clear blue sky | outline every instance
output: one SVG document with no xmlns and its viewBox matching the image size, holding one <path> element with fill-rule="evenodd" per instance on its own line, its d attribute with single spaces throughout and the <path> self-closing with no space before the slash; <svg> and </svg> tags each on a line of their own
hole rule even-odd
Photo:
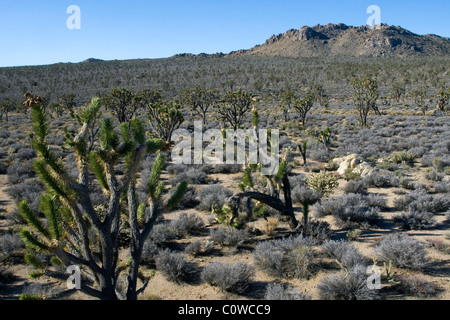
<svg viewBox="0 0 450 320">
<path fill-rule="evenodd" d="M 91 57 L 107 60 L 168 57 L 178 53 L 211 53 L 247 49 L 262 43 L 271 36 L 293 28 L 298 29 L 305 25 L 340 23 L 356 26 L 365 25 L 368 17 L 366 10 L 369 5 L 378 5 L 381 9 L 381 22 L 391 25 L 400 26 L 419 34 L 433 33 L 450 38 L 450 0 L 419 1 L 415 0 L 289 0 L 228 0 L 224 1 L 208 0 L 167 0 L 163 1 L 143 0 L 112 1 L 100 0 L 0 0 L 0 66 L 35 65 L 62 62 L 78 62 Z M 81 30 L 69 30 L 65 24 L 70 15 L 66 11 L 71 4 L 81 8 Z"/>
</svg>

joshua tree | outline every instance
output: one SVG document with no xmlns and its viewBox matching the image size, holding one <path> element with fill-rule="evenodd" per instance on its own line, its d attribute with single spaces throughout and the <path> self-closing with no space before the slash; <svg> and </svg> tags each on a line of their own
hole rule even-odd
<svg viewBox="0 0 450 320">
<path fill-rule="evenodd" d="M 303 159 L 303 163 L 305 167 L 307 160 L 307 141 L 303 141 L 302 143 L 298 145 L 298 148 L 301 154 Z"/>
<path fill-rule="evenodd" d="M 184 117 L 181 111 L 181 106 L 173 103 L 174 102 L 159 102 L 155 103 L 151 103 L 148 107 L 148 118 L 154 133 L 157 137 L 161 139 L 168 145 L 170 142 L 173 132 L 180 127 L 180 126 L 184 121 Z"/>
<path fill-rule="evenodd" d="M 134 94 L 134 92 L 127 89 L 113 89 L 110 95 L 103 97 L 103 103 L 107 109 L 111 111 L 116 117 L 119 123 L 130 123 L 130 121 L 134 116 L 137 110 L 142 107 L 141 99 Z"/>
<path fill-rule="evenodd" d="M 5 120 L 8 121 L 8 113 L 14 110 L 14 104 L 9 101 L 8 99 L 1 103 L 0 104 L 0 121 L 4 120 L 3 119 L 4 116 L 5 118 Z"/>
<path fill-rule="evenodd" d="M 291 229 L 294 230 L 298 227 L 298 222 L 295 216 L 292 202 L 291 191 L 291 186 L 288 178 L 287 169 L 287 163 L 283 159 L 279 166 L 278 172 L 272 176 L 265 176 L 267 183 L 266 192 L 263 192 L 255 190 L 250 168 L 245 168 L 243 179 L 240 185 L 240 187 L 243 192 L 239 193 L 236 197 L 238 200 L 245 197 L 251 198 L 280 212 L 280 213 L 288 218 Z M 283 191 L 284 199 L 282 200 L 280 195 Z M 233 216 L 234 218 L 238 215 L 236 211 Z"/>
<path fill-rule="evenodd" d="M 90 102 L 89 106 L 80 110 L 78 113 L 71 112 L 70 114 L 72 118 L 75 118 L 80 126 L 81 127 L 85 124 L 87 124 L 87 129 L 86 142 L 88 142 L 87 148 L 89 153 L 94 149 L 94 145 L 97 140 L 97 136 L 99 132 L 98 122 L 100 118 L 101 114 L 100 110 L 101 106 L 101 98 L 93 98 Z M 74 139 L 76 133 L 70 133 L 65 128 L 66 141 L 70 141 Z"/>
<path fill-rule="evenodd" d="M 240 127 L 244 119 L 245 114 L 252 109 L 253 97 L 249 92 L 239 89 L 237 92 L 229 91 L 224 98 L 221 105 L 216 109 L 220 117 L 224 122 L 228 122 L 233 129 L 236 130 Z"/>
<path fill-rule="evenodd" d="M 306 122 L 307 113 L 310 111 L 314 104 L 314 94 L 310 91 L 304 99 L 297 99 L 294 104 L 294 109 L 296 110 L 300 117 L 303 126 L 305 126 Z"/>
<path fill-rule="evenodd" d="M 448 111 L 447 109 L 449 102 L 450 93 L 450 89 L 447 90 L 443 87 L 441 87 L 436 96 L 437 105 L 437 109 L 442 112 L 446 112 Z"/>
<path fill-rule="evenodd" d="M 406 91 L 405 86 L 406 85 L 395 82 L 392 87 L 390 95 L 391 99 L 393 99 L 398 104 L 401 98 L 405 93 Z"/>
<path fill-rule="evenodd" d="M 289 121 L 289 112 L 293 103 L 293 101 L 295 97 L 294 92 L 291 90 L 285 90 L 280 92 L 280 100 L 279 104 L 283 112 L 285 122 Z"/>
<path fill-rule="evenodd" d="M 427 98 L 427 86 L 419 86 L 419 88 L 413 91 L 413 94 L 415 103 L 419 108 L 423 114 L 423 116 L 425 116 L 428 109 Z"/>
<path fill-rule="evenodd" d="M 370 111 L 370 110 L 374 110 L 376 114 L 381 114 L 380 113 L 377 107 L 377 100 L 379 96 L 378 88 L 378 84 L 377 80 L 367 77 L 361 80 L 359 79 L 353 79 L 352 85 L 354 90 L 354 94 L 355 106 L 359 113 L 360 123 L 362 127 L 367 127 L 367 117 Z"/>
<path fill-rule="evenodd" d="M 203 125 L 206 125 L 207 118 L 206 116 L 208 111 L 218 99 L 218 94 L 215 90 L 207 88 L 203 88 L 197 85 L 192 89 L 188 90 L 188 89 L 183 90 L 181 94 L 183 99 L 184 103 L 191 107 L 193 111 L 200 115 L 202 117 Z"/>
<path fill-rule="evenodd" d="M 323 144 L 327 149 L 328 150 L 330 150 L 331 140 L 332 132 L 330 127 L 327 127 L 326 129 L 319 132 L 319 142 Z"/>
<path fill-rule="evenodd" d="M 48 144 L 47 137 L 50 132 L 48 116 L 40 103 L 34 103 L 32 99 L 30 103 L 33 130 L 32 145 L 38 155 L 34 165 L 35 171 L 48 190 L 40 198 L 40 213 L 34 212 L 24 200 L 19 205 L 19 209 L 28 226 L 21 229 L 20 233 L 26 244 L 27 253 L 24 259 L 38 270 L 30 275 L 36 277 L 45 275 L 64 280 L 69 276 L 64 272 L 68 266 L 75 265 L 79 266 L 81 271 L 81 290 L 87 294 L 102 299 L 136 299 L 138 294 L 144 290 L 149 280 L 139 272 L 140 259 L 144 243 L 158 216 L 174 207 L 182 199 L 187 187 L 185 182 L 180 183 L 167 201 L 163 201 L 164 183 L 159 180 L 165 157 L 159 153 L 153 165 L 148 184 L 148 199 L 137 199 L 136 184 L 142 159 L 146 153 L 154 153 L 162 148 L 163 142 L 158 139 L 146 139 L 146 133 L 140 120 L 133 120 L 120 126 L 120 136 L 114 129 L 113 122 L 107 118 L 100 121 L 99 143 L 93 150 L 89 151 L 88 132 L 93 117 L 79 117 L 85 121 L 76 136 L 67 143 L 76 155 L 79 175 L 76 179 L 70 175 L 62 162 Z M 118 239 L 121 220 L 125 219 L 130 228 L 130 240 L 129 244 L 130 258 L 128 262 L 120 261 Z M 99 186 L 107 198 L 106 204 L 96 208 L 91 199 L 91 190 L 94 185 Z M 125 292 L 119 292 L 117 282 L 122 275 L 126 280 Z M 120 178 L 116 173 L 118 164 L 125 164 L 126 170 Z M 93 100 L 89 108 L 97 108 L 99 100 Z M 42 254 L 48 255 L 51 263 L 47 263 L 47 259 L 41 260 Z M 137 289 L 138 278 L 143 281 L 142 287 Z"/>
<path fill-rule="evenodd" d="M 70 112 L 75 106 L 76 105 L 75 100 L 75 94 L 73 93 L 68 93 L 61 95 L 58 100 L 60 106 Z"/>
<path fill-rule="evenodd" d="M 311 92 L 314 97 L 314 102 L 316 102 L 321 106 L 326 106 L 328 102 L 328 96 L 325 90 L 321 84 L 316 84 L 312 87 Z"/>
</svg>

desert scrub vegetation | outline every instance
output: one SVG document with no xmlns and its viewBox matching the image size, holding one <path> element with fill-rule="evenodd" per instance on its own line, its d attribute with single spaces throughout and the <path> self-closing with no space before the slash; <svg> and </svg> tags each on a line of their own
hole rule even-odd
<svg viewBox="0 0 450 320">
<path fill-rule="evenodd" d="M 192 272 L 192 268 L 181 253 L 173 252 L 168 249 L 166 249 L 159 252 L 155 258 L 155 264 L 158 271 L 162 272 L 167 279 L 174 282 L 178 283 L 183 282 L 188 280 L 191 272 Z"/>
<path fill-rule="evenodd" d="M 317 286 L 320 298 L 323 300 L 374 300 L 379 299 L 378 291 L 367 287 L 367 283 L 366 266 L 361 265 L 357 265 L 347 271 L 342 271 L 332 274 L 321 280 Z"/>
<path fill-rule="evenodd" d="M 125 62 L 112 60 L 108 66 L 81 64 L 82 72 L 93 75 L 80 82 L 72 65 L 48 66 L 46 70 L 57 78 L 61 67 L 70 81 L 49 84 L 47 75 L 36 75 L 43 84 L 33 89 L 40 92 L 48 84 L 52 86 L 45 103 L 51 133 L 46 136 L 47 145 L 57 159 L 62 159 L 70 180 L 79 181 L 79 146 L 73 143 L 85 122 L 81 113 L 86 109 L 94 118 L 87 131 L 88 169 L 90 202 L 102 222 L 114 220 L 108 218 L 111 192 L 104 188 L 105 175 L 120 181 L 129 174 L 132 160 L 123 155 L 110 169 L 99 157 L 107 153 L 101 145 L 104 140 L 125 148 L 128 140 L 134 140 L 138 119 L 142 119 L 146 141 L 152 136 L 161 138 L 164 147 L 144 155 L 136 172 L 135 202 L 127 189 L 119 197 L 118 249 L 128 260 L 117 259 L 117 268 L 105 268 L 114 275 L 108 287 L 115 287 L 116 298 L 127 298 L 127 278 L 137 264 L 130 253 L 135 225 L 129 223 L 130 212 L 134 212 L 133 203 L 137 204 L 137 222 L 141 233 L 148 221 L 153 218 L 151 205 L 147 203 L 150 194 L 156 195 L 163 189 L 159 202 L 165 214 L 160 214 L 143 242 L 138 271 L 128 279 L 138 279 L 137 293 L 156 290 L 148 276 L 154 270 L 180 287 L 180 294 L 191 285 L 190 276 L 220 259 L 221 263 L 208 282 L 224 291 L 242 293 L 234 279 L 225 277 L 237 259 L 247 262 L 249 268 L 237 267 L 232 272 L 234 278 L 250 279 L 246 270 L 254 266 L 255 292 L 247 296 L 271 299 L 302 300 L 318 296 L 325 299 L 377 299 L 366 290 L 359 267 L 370 265 L 372 256 L 363 250 L 375 249 L 376 257 L 405 275 L 417 267 L 414 262 L 421 251 L 415 249 L 416 242 L 405 242 L 401 245 L 377 243 L 373 249 L 372 228 L 390 226 L 403 230 L 424 230 L 411 233 L 420 238 L 429 230 L 444 237 L 448 223 L 442 215 L 448 214 L 450 144 L 444 139 L 448 134 L 448 117 L 433 112 L 431 99 L 438 93 L 437 87 L 428 87 L 417 105 L 410 94 L 429 78 L 428 69 L 439 75 L 447 60 L 411 60 L 412 68 L 402 60 L 389 62 L 389 68 L 378 61 L 359 59 L 330 61 L 314 60 L 221 59 L 177 57 L 170 60 Z M 205 129 L 235 127 L 281 128 L 280 148 L 287 152 L 285 170 L 269 178 L 261 176 L 257 169 L 235 164 L 181 165 L 161 160 L 169 146 L 166 142 L 171 128 L 192 129 L 192 121 L 201 119 Z M 6 173 L 9 196 L 18 204 L 24 199 L 43 227 L 42 231 L 50 233 L 52 213 L 40 202 L 66 210 L 65 200 L 53 202 L 47 196 L 62 197 L 50 189 L 33 167 L 34 160 L 43 158 L 41 153 L 31 146 L 27 128 L 31 128 L 30 111 L 17 109 L 20 113 L 10 112 L 0 131 L 0 173 Z M 361 123 L 350 83 L 355 75 L 377 74 L 378 97 L 375 105 L 383 115 L 378 116 L 375 109 L 369 109 L 365 128 Z M 80 246 L 84 239 L 71 239 L 77 258 L 90 250 L 97 266 L 115 265 L 116 253 L 113 249 L 111 264 L 100 242 L 95 221 L 83 213 L 89 240 L 87 246 Z M 0 255 L 28 252 L 21 238 L 11 233 L 28 223 L 17 210 L 0 214 L 15 228 L 0 236 Z M 353 171 L 338 176 L 339 165 L 331 160 L 353 153 L 371 166 L 371 174 L 365 175 Z M 426 291 L 432 285 L 406 279 L 403 288 L 393 282 L 384 283 L 396 293 L 420 297 L 435 297 Z M 48 262 L 58 262 L 46 251 L 26 258 L 40 267 L 36 270 L 44 276 L 64 269 Z M 332 98 L 328 101 L 306 100 L 316 83 Z M 182 200 L 166 211 L 166 203 L 184 182 L 188 183 Z M 323 174 L 340 181 L 341 188 L 319 181 L 314 186 L 307 183 L 308 177 L 318 177 Z M 91 112 L 90 98 L 94 92 L 103 99 L 102 115 Z M 0 68 L 0 83 L 16 78 L 25 84 L 29 80 Z M 404 74 L 407 69 L 405 91 L 397 104 L 399 89 L 393 79 Z M 241 121 L 229 121 L 216 111 L 219 104 L 227 110 L 223 115 L 242 116 Z M 433 264 L 421 265 L 434 270 L 426 276 L 434 283 L 441 269 Z M 231 112 L 239 96 L 247 100 L 240 114 Z M 272 278 L 283 283 L 269 281 L 265 295 L 257 286 L 261 286 L 259 277 Z M 31 290 L 26 292 L 30 298 L 51 298 L 55 295 Z M 432 258 L 446 253 L 447 238 L 441 248 L 435 243 Z M 110 71 L 119 66 L 125 73 L 120 81 Z M 29 225 L 28 230 L 46 245 L 48 241 Z M 299 224 L 292 228 L 287 212 L 293 213 Z M 105 117 L 110 117 L 113 130 L 105 130 Z M 95 281 L 87 281 L 94 289 L 103 290 L 93 275 Z M 257 199 L 243 196 L 249 192 L 257 192 Z M 200 261 L 195 271 L 187 261 Z M 35 77 L 28 68 L 20 68 L 22 73 Z M 233 202 L 240 195 L 240 206 L 236 211 Z M 337 241 L 345 236 L 358 242 Z M 252 184 L 245 175 L 248 168 L 251 172 Z M 10 95 L 16 88 L 12 87 L 1 95 Z M 302 233 L 305 240 L 290 240 Z M 158 122 L 168 126 L 167 130 L 160 130 Z M 246 182 L 241 186 L 238 180 L 243 174 Z M 306 110 L 305 117 L 293 107 Z M 312 289 L 309 281 L 322 286 Z M 128 89 L 111 90 L 120 85 Z M 115 103 L 106 102 L 114 95 Z M 275 209 L 262 201 L 274 203 Z M 103 83 L 95 88 L 95 80 Z"/>
<path fill-rule="evenodd" d="M 434 297 L 439 294 L 440 290 L 439 286 L 435 283 L 428 280 L 422 275 L 418 273 L 403 275 L 398 277 L 398 281 L 401 283 L 398 286 L 399 291 L 403 293 L 408 295 L 413 296 L 420 298 L 427 298 Z"/>
<path fill-rule="evenodd" d="M 311 296 L 300 292 L 297 288 L 288 285 L 284 285 L 279 283 L 270 283 L 267 287 L 265 295 L 265 300 L 281 300 L 285 301 L 292 300 L 311 300 Z"/>
<path fill-rule="evenodd" d="M 364 265 L 367 263 L 367 259 L 358 251 L 354 245 L 347 241 L 341 240 L 329 240 L 323 244 L 322 248 L 324 256 L 335 260 L 340 266 L 345 268 L 349 270 L 358 265 Z"/>
<path fill-rule="evenodd" d="M 406 268 L 416 270 L 420 270 L 424 268 L 428 261 L 426 250 L 424 244 L 402 233 L 393 233 L 383 237 L 375 248 L 375 252 L 380 261 L 388 262 L 392 262 L 395 267 Z"/>
<path fill-rule="evenodd" d="M 386 206 L 386 200 L 381 196 L 372 194 L 366 195 L 350 193 L 335 198 L 323 199 L 313 206 L 313 211 L 316 217 L 323 217 L 331 214 L 335 219 L 338 226 L 342 228 L 348 228 L 352 229 L 359 228 L 364 228 L 377 227 L 381 221 L 381 217 L 379 213 L 380 209 L 384 209 Z"/>
<path fill-rule="evenodd" d="M 251 279 L 254 274 L 254 270 L 253 267 L 240 261 L 239 261 L 234 264 L 226 264 L 218 262 L 213 262 L 205 267 L 201 274 L 201 279 L 210 285 L 219 287 L 222 291 L 226 291 L 234 293 L 241 294 L 247 291 L 249 287 Z"/>
<path fill-rule="evenodd" d="M 314 272 L 316 262 L 314 252 L 312 246 L 317 243 L 311 238 L 305 238 L 301 235 L 299 236 L 277 240 L 267 241 L 260 243 L 255 247 L 254 256 L 255 264 L 264 271 L 277 278 L 289 277 L 302 278 L 309 278 Z"/>
</svg>

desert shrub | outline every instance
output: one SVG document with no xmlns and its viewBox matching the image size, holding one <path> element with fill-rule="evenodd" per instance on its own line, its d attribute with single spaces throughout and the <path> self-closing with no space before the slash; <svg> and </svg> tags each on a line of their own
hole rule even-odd
<svg viewBox="0 0 450 320">
<path fill-rule="evenodd" d="M 397 187 L 399 184 L 399 179 L 395 177 L 395 176 L 392 172 L 385 170 L 379 170 L 381 171 L 376 171 L 369 175 L 366 175 L 363 179 L 367 186 L 368 187 L 384 188 Z"/>
<path fill-rule="evenodd" d="M 434 186 L 433 186 L 436 193 L 450 193 L 450 182 L 448 181 L 444 182 L 435 183 Z"/>
<path fill-rule="evenodd" d="M 185 194 L 183 198 L 180 202 L 175 209 L 181 210 L 184 209 L 191 209 L 197 207 L 200 202 L 197 198 L 197 192 L 195 186 L 189 185 Z"/>
<path fill-rule="evenodd" d="M 187 181 L 189 185 L 207 184 L 208 180 L 208 175 L 202 171 L 198 169 L 194 168 L 186 168 L 186 170 L 182 172 L 177 174 L 176 177 L 170 179 L 169 182 L 172 186 L 176 186 L 179 182 L 183 181 Z"/>
<path fill-rule="evenodd" d="M 177 237 L 182 237 L 188 235 L 197 235 L 201 233 L 204 229 L 205 225 L 203 219 L 193 213 L 189 214 L 189 215 L 185 213 L 181 213 L 177 220 L 170 221 L 169 227 L 172 228 Z"/>
<path fill-rule="evenodd" d="M 336 221 L 337 225 L 341 228 L 351 228 L 349 229 L 362 228 L 375 227 L 379 225 L 380 220 L 379 209 L 375 207 L 361 206 L 347 206 L 335 211 L 333 215 Z"/>
<path fill-rule="evenodd" d="M 334 213 L 337 207 L 339 200 L 340 199 L 333 198 L 329 199 L 323 199 L 319 202 L 315 204 L 312 206 L 312 210 L 314 214 L 315 217 L 319 218 L 331 215 Z"/>
<path fill-rule="evenodd" d="M 381 239 L 379 244 L 375 247 L 375 251 L 379 259 L 386 262 L 392 261 L 393 264 L 398 267 L 405 268 L 415 269 L 419 270 L 423 268 L 427 262 L 425 247 L 422 243 L 406 235 L 399 233 L 394 233 L 385 236 Z"/>
<path fill-rule="evenodd" d="M 426 190 L 419 189 L 413 191 L 405 196 L 398 198 L 394 199 L 394 205 L 398 211 L 406 211 L 410 208 L 414 208 L 419 211 L 431 212 L 432 213 L 437 213 L 446 211 L 450 206 L 450 199 L 447 195 L 443 194 L 435 195 L 428 194 Z"/>
<path fill-rule="evenodd" d="M 3 164 L 5 163 L 0 162 L 0 174 L 5 175 L 3 174 L 7 174 L 7 167 L 8 169 L 7 165 Z M 0 153 L 0 157 L 1 159 L 1 155 Z"/>
<path fill-rule="evenodd" d="M 415 156 L 414 154 L 403 151 L 398 151 L 400 152 L 394 152 L 391 156 L 391 161 L 397 164 L 412 164 L 415 158 Z"/>
<path fill-rule="evenodd" d="M 372 207 L 376 207 L 382 210 L 387 208 L 387 201 L 383 195 L 373 194 L 369 194 L 364 197 L 364 200 L 367 206 Z"/>
<path fill-rule="evenodd" d="M 312 148 L 310 149 L 309 154 L 309 158 L 315 161 L 324 162 L 328 162 L 331 156 L 330 153 L 331 152 L 324 147 L 318 146 L 319 147 Z"/>
<path fill-rule="evenodd" d="M 212 208 L 217 209 L 221 209 L 226 202 L 227 198 L 232 196 L 233 193 L 231 191 L 220 185 L 213 185 L 209 186 L 205 186 L 198 192 L 198 196 L 200 200 L 200 202 L 197 208 L 203 211 L 211 211 Z"/>
<path fill-rule="evenodd" d="M 366 184 L 363 180 L 359 179 L 356 179 L 358 180 L 352 180 L 346 183 L 346 184 L 343 189 L 345 193 L 349 194 L 350 193 L 367 195 L 367 188 Z"/>
<path fill-rule="evenodd" d="M 239 294 L 243 293 L 248 289 L 250 280 L 254 273 L 253 267 L 242 262 L 239 261 L 234 264 L 225 264 L 218 262 L 212 262 L 202 271 L 201 276 L 202 280 L 210 285 L 217 286 L 222 290 Z"/>
<path fill-rule="evenodd" d="M 179 253 L 173 252 L 167 249 L 166 249 L 159 252 L 155 259 L 156 268 L 163 273 L 166 278 L 170 281 L 176 282 L 178 283 L 187 280 L 190 270 L 189 266 L 183 255 Z"/>
<path fill-rule="evenodd" d="M 314 257 L 312 249 L 312 245 L 316 243 L 313 239 L 301 236 L 291 237 L 279 240 L 271 241 L 267 241 L 260 243 L 255 247 L 254 258 L 256 265 L 270 275 L 277 277 L 288 277 L 305 278 L 309 277 L 312 273 L 314 265 Z"/>
<path fill-rule="evenodd" d="M 44 191 L 44 187 L 40 181 L 34 179 L 30 179 L 20 183 L 10 186 L 7 190 L 7 194 L 17 203 L 25 199 L 29 204 L 29 205 L 34 211 L 38 211 L 39 203 L 39 198 L 40 194 Z"/>
<path fill-rule="evenodd" d="M 400 281 L 399 289 L 405 294 L 415 296 L 421 298 L 425 298 L 437 295 L 439 287 L 434 283 L 427 280 L 419 274 L 409 274 L 407 275 L 403 275 L 398 277 L 398 281 Z"/>
<path fill-rule="evenodd" d="M 55 296 L 60 289 L 55 290 L 54 286 L 47 284 L 33 282 L 25 285 L 20 296 L 19 295 L 19 300 L 50 300 L 52 296 Z"/>
<path fill-rule="evenodd" d="M 339 177 L 331 173 L 324 171 L 313 175 L 308 178 L 306 182 L 310 188 L 315 190 L 320 193 L 325 197 L 333 193 L 336 188 L 338 187 L 338 183 Z"/>
<path fill-rule="evenodd" d="M 307 202 L 310 204 L 314 204 L 316 202 L 321 198 L 322 194 L 319 192 L 313 189 L 309 188 L 305 186 L 296 186 L 291 190 L 291 194 L 292 200 L 295 203 L 299 203 L 301 204 Z"/>
<path fill-rule="evenodd" d="M 348 269 L 352 268 L 359 264 L 363 266 L 367 259 L 359 252 L 353 244 L 347 241 L 340 240 L 340 241 L 333 240 L 329 240 L 323 244 L 323 254 L 327 257 L 337 260 L 343 266 Z"/>
<path fill-rule="evenodd" d="M 311 296 L 300 292 L 295 288 L 289 285 L 285 285 L 277 283 L 270 283 L 267 287 L 265 295 L 266 300 L 303 300 L 311 300 Z"/>
<path fill-rule="evenodd" d="M 236 248 L 241 245 L 247 240 L 249 236 L 247 231 L 243 229 L 235 229 L 227 227 L 220 227 L 211 231 L 210 240 L 215 244 L 228 247 Z"/>
<path fill-rule="evenodd" d="M 34 149 L 30 148 L 23 148 L 19 149 L 17 153 L 16 153 L 12 156 L 14 160 L 19 161 L 30 160 L 35 158 L 36 156 Z"/>
<path fill-rule="evenodd" d="M 379 298 L 377 290 L 372 290 L 367 287 L 367 282 L 366 267 L 361 265 L 356 265 L 348 272 L 342 271 L 332 274 L 321 280 L 317 287 L 319 294 L 320 300 L 374 300 Z"/>
<path fill-rule="evenodd" d="M 149 239 L 147 239 L 144 243 L 142 252 L 141 257 L 141 262 L 145 264 L 150 264 L 154 263 L 155 259 L 159 252 L 161 248 L 157 246 L 154 242 Z"/>
<path fill-rule="evenodd" d="M 171 164 L 166 167 L 166 171 L 170 174 L 174 175 L 178 175 L 186 171 L 186 170 L 191 167 L 185 164 Z"/>
<path fill-rule="evenodd" d="M 433 213 L 418 210 L 414 207 L 410 207 L 407 211 L 400 214 L 394 217 L 394 223 L 401 228 L 405 230 L 421 230 L 432 229 L 436 227 L 437 223 L 434 217 Z"/>
<path fill-rule="evenodd" d="M 318 203 L 314 204 L 313 211 L 316 217 L 322 217 L 335 214 L 335 212 L 347 207 L 355 207 L 362 206 L 383 208 L 386 207 L 386 201 L 383 196 L 375 195 L 371 194 L 365 196 L 360 194 L 350 193 L 334 198 L 327 199 L 323 199 Z"/>
<path fill-rule="evenodd" d="M 0 253 L 6 255 L 24 247 L 24 244 L 21 238 L 18 234 L 10 234 L 9 233 L 2 235 L 0 238 Z"/>
<path fill-rule="evenodd" d="M 306 229 L 302 225 L 303 229 L 303 233 L 309 237 L 313 239 L 319 244 L 323 243 L 325 241 L 330 239 L 331 233 L 331 228 L 329 223 L 325 221 L 321 221 L 313 219 L 309 219 L 308 222 Z"/>
<path fill-rule="evenodd" d="M 28 179 L 33 178 L 35 175 L 34 171 L 29 167 L 21 165 L 22 164 L 11 164 L 7 169 L 7 177 L 8 183 L 13 184 L 11 185 L 17 184 L 23 182 Z"/>
<path fill-rule="evenodd" d="M 419 158 L 423 157 L 424 154 L 428 152 L 428 149 L 423 147 L 411 147 L 407 152 L 413 155 L 414 155 L 415 158 Z"/>
<path fill-rule="evenodd" d="M 199 255 L 208 253 L 212 248 L 213 246 L 213 242 L 209 241 L 203 241 L 199 239 L 197 239 L 191 243 L 185 248 L 185 252 L 190 255 L 195 257 Z"/>
<path fill-rule="evenodd" d="M 159 223 L 155 225 L 149 235 L 149 239 L 157 245 L 162 246 L 166 245 L 169 242 L 175 239 L 176 239 L 177 235 L 175 230 L 171 227 L 170 223 L 166 222 L 162 222 L 164 223 Z"/>
<path fill-rule="evenodd" d="M 156 224 L 153 228 L 149 235 L 149 239 L 159 246 L 164 245 L 173 240 L 182 238 L 188 235 L 197 235 L 201 233 L 204 229 L 204 223 L 202 219 L 196 215 L 192 213 L 191 214 L 181 213 L 177 219 L 169 222 L 164 222 Z"/>
<path fill-rule="evenodd" d="M 0 271 L 0 292 L 2 292 L 8 284 L 12 283 L 13 281 L 17 279 L 17 278 L 12 271 L 3 269 L 1 270 Z"/>
<path fill-rule="evenodd" d="M 431 181 L 439 182 L 443 180 L 444 178 L 444 174 L 439 173 L 435 170 L 427 170 L 427 173 L 425 175 L 426 179 L 430 180 Z"/>
<path fill-rule="evenodd" d="M 210 173 L 226 173 L 224 174 L 231 173 L 238 173 L 242 171 L 242 165 L 236 164 L 215 164 L 212 169 L 212 172 Z"/>
</svg>

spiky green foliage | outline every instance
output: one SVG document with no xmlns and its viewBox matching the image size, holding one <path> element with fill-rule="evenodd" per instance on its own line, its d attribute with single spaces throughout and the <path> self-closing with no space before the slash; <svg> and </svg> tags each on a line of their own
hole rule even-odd
<svg viewBox="0 0 450 320">
<path fill-rule="evenodd" d="M 18 207 L 23 219 L 37 232 L 42 234 L 43 235 L 49 239 L 50 235 L 49 231 L 45 228 L 41 221 L 38 219 L 36 215 L 31 209 L 26 201 L 21 201 L 18 205 Z"/>
<path fill-rule="evenodd" d="M 325 130 L 321 130 L 319 133 L 319 142 L 323 144 L 328 150 L 330 149 L 332 132 L 330 127 L 327 127 Z"/>
<path fill-rule="evenodd" d="M 90 166 L 101 188 L 106 191 L 109 191 L 109 188 L 106 176 L 106 169 L 99 156 L 97 152 L 91 152 L 89 156 L 90 162 Z"/>
<path fill-rule="evenodd" d="M 150 122 L 151 126 L 156 137 L 166 142 L 170 142 L 173 132 L 180 127 L 180 126 L 184 121 L 184 117 L 181 111 L 181 106 L 172 102 L 159 102 L 157 103 L 153 103 L 148 106 L 148 118 Z"/>
<path fill-rule="evenodd" d="M 325 197 L 333 193 L 336 188 L 338 187 L 338 183 L 339 177 L 331 173 L 324 171 L 319 172 L 321 173 L 311 175 L 306 181 L 308 186 L 313 189 L 319 192 L 323 196 Z"/>
<path fill-rule="evenodd" d="M 306 119 L 307 115 L 312 108 L 314 104 L 314 96 L 310 91 L 305 98 L 301 99 L 297 99 L 294 104 L 293 107 L 295 110 L 299 115 L 303 126 L 305 126 L 306 122 Z"/>
<path fill-rule="evenodd" d="M 169 199 L 167 203 L 167 207 L 170 209 L 171 209 L 177 206 L 184 196 L 187 190 L 188 185 L 186 181 L 182 181 L 176 188 L 175 191 Z"/>
<path fill-rule="evenodd" d="M 266 190 L 262 191 L 255 190 L 250 168 L 245 168 L 243 179 L 240 186 L 242 192 L 237 195 L 237 202 L 239 203 L 241 198 L 248 197 L 256 201 L 256 205 L 250 210 L 258 215 L 265 210 L 264 206 L 268 206 L 278 211 L 289 219 L 290 226 L 293 230 L 299 225 L 295 217 L 292 203 L 291 192 L 291 188 L 287 173 L 287 162 L 283 160 L 280 162 L 278 170 L 276 174 L 272 176 L 264 176 L 267 182 L 267 186 Z M 239 205 L 237 205 L 233 213 L 232 221 L 237 218 Z M 284 196 L 282 201 L 280 195 L 282 192 Z"/>
<path fill-rule="evenodd" d="M 60 204 L 56 196 L 51 196 L 44 194 L 40 198 L 40 203 L 39 208 L 44 214 L 48 223 L 49 238 L 57 240 L 61 239 L 63 232 L 61 222 L 61 218 L 59 210 Z"/>
<path fill-rule="evenodd" d="M 19 210 L 27 224 L 19 233 L 26 244 L 27 252 L 25 261 L 37 268 L 32 277 L 44 274 L 59 278 L 67 276 L 58 272 L 69 265 L 80 265 L 85 273 L 91 274 L 82 280 L 82 290 L 87 294 L 103 299 L 117 299 L 120 295 L 116 289 L 118 275 L 122 272 L 128 272 L 128 286 L 122 297 L 129 299 L 137 299 L 137 280 L 140 276 L 139 267 L 143 244 L 159 215 L 175 207 L 183 197 L 187 189 L 187 182 L 182 182 L 173 190 L 165 201 L 163 195 L 165 191 L 164 184 L 160 179 L 166 158 L 161 153 L 157 156 L 150 175 L 148 199 L 137 199 L 136 182 L 139 176 L 140 165 L 145 153 L 153 153 L 159 151 L 164 145 L 164 141 L 157 139 L 148 139 L 142 122 L 136 119 L 120 125 L 118 131 L 112 119 L 99 119 L 100 101 L 94 98 L 87 108 L 74 115 L 81 126 L 77 135 L 66 131 L 66 147 L 75 152 L 79 176 L 75 178 L 68 174 L 63 162 L 56 157 L 55 153 L 47 144 L 47 135 L 51 132 L 46 111 L 38 105 L 34 105 L 32 111 L 33 131 L 32 144 L 37 152 L 37 159 L 34 164 L 37 175 L 47 187 L 47 193 L 40 196 L 39 213 L 32 211 L 26 202 L 19 203 Z M 119 228 L 122 224 L 130 226 L 130 263 L 124 265 L 119 262 Z M 94 182 L 102 188 L 107 199 L 103 205 L 94 207 L 90 192 Z M 51 256 L 50 263 L 41 261 L 35 257 L 37 252 L 43 252 Z M 125 172 L 119 176 L 116 174 L 118 165 L 125 164 Z M 99 142 L 94 138 L 99 132 Z"/>
</svg>

